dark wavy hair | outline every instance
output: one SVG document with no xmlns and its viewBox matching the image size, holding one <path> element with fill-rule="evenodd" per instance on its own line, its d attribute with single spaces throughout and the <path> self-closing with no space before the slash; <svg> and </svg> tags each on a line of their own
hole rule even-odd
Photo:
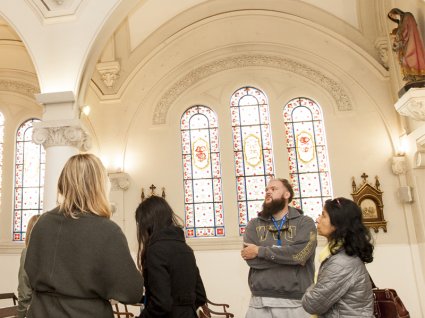
<svg viewBox="0 0 425 318">
<path fill-rule="evenodd" d="M 153 195 L 141 202 L 136 210 L 135 215 L 137 230 L 137 238 L 139 244 L 137 262 L 139 269 L 142 270 L 146 257 L 146 247 L 149 245 L 151 238 L 164 228 L 174 225 L 180 227 L 181 227 L 181 220 L 173 211 L 171 207 L 166 200 L 158 196 Z"/>
<path fill-rule="evenodd" d="M 351 200 L 341 197 L 335 199 L 326 201 L 324 207 L 330 218 L 331 224 L 335 227 L 335 231 L 331 233 L 328 239 L 330 244 L 330 250 L 332 254 L 336 253 L 338 245 L 343 241 L 343 246 L 347 255 L 352 256 L 358 256 L 363 262 L 368 263 L 373 262 L 373 253 L 374 247 L 372 243 L 372 238 L 369 230 L 363 223 L 362 216 L 362 212 L 359 206 Z"/>
</svg>

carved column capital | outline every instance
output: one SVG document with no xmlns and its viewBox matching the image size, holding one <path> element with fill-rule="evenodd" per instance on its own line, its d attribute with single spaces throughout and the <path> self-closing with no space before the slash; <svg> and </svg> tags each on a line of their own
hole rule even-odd
<svg viewBox="0 0 425 318">
<path fill-rule="evenodd" d="M 392 159 L 392 172 L 396 175 L 401 175 L 406 173 L 407 172 L 407 168 L 406 157 L 404 156 L 394 156 Z"/>
<path fill-rule="evenodd" d="M 117 191 L 121 190 L 124 191 L 128 189 L 130 185 L 129 176 L 127 173 L 123 172 L 115 172 L 113 173 L 108 173 L 108 176 L 110 180 L 111 184 L 111 190 L 113 191 Z"/>
<path fill-rule="evenodd" d="M 32 138 L 34 143 L 41 144 L 46 148 L 54 146 L 71 146 L 83 151 L 88 151 L 91 147 L 91 138 L 84 129 L 80 126 L 76 125 L 56 126 L 50 126 L 42 122 L 38 126 L 34 125 L 33 134 Z"/>
<path fill-rule="evenodd" d="M 113 86 L 118 78 L 119 78 L 120 64 L 118 61 L 111 61 L 109 62 L 102 62 L 97 64 L 96 67 L 97 70 L 100 74 L 103 81 L 105 85 L 109 88 L 113 87 Z"/>
</svg>

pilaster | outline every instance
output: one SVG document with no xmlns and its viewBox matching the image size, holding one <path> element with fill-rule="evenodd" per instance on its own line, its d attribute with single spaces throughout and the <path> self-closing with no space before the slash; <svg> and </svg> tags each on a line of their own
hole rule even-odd
<svg viewBox="0 0 425 318">
<path fill-rule="evenodd" d="M 74 92 L 56 92 L 36 95 L 37 102 L 43 104 L 44 108 L 42 121 L 34 124 L 33 135 L 33 142 L 42 145 L 46 150 L 45 180 L 44 185 L 43 210 L 47 211 L 53 208 L 57 205 L 57 182 L 60 174 L 65 164 L 70 157 L 77 154 L 81 151 L 86 151 L 90 149 L 91 145 L 91 139 L 79 118 L 79 107 L 76 106 Z"/>
</svg>

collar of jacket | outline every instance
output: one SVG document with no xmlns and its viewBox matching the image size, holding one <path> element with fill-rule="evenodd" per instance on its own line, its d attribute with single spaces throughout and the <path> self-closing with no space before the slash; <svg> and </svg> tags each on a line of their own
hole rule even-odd
<svg viewBox="0 0 425 318">
<path fill-rule="evenodd" d="M 328 261 L 331 257 L 338 254 L 344 250 L 344 247 L 342 246 L 339 247 L 337 247 L 337 248 L 334 253 L 335 254 L 330 253 L 331 252 L 329 250 L 329 255 L 328 253 L 326 256 L 327 257 L 325 257 L 321 260 L 319 260 L 320 264 L 319 268 L 320 267 L 323 266 L 321 265 Z M 328 244 L 326 247 L 329 249 Z"/>
<path fill-rule="evenodd" d="M 288 209 L 288 215 L 287 219 L 289 220 L 297 218 L 301 216 L 302 215 L 299 211 L 299 210 L 293 207 L 289 206 Z M 266 218 L 259 215 L 258 218 L 265 221 L 271 221 L 271 217 Z"/>
<path fill-rule="evenodd" d="M 162 229 L 157 233 L 153 235 L 150 241 L 150 245 L 158 241 L 165 240 L 181 241 L 185 242 L 184 232 L 183 232 L 182 228 L 174 225 L 169 226 Z"/>
</svg>

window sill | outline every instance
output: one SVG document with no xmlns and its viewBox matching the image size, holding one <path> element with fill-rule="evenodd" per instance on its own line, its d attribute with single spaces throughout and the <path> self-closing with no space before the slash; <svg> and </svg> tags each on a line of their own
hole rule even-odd
<svg viewBox="0 0 425 318">
<path fill-rule="evenodd" d="M 241 250 L 243 245 L 243 237 L 218 237 L 216 238 L 192 238 L 185 240 L 191 248 L 196 251 L 213 250 Z"/>
<path fill-rule="evenodd" d="M 0 242 L 0 254 L 20 254 L 22 250 L 25 246 L 25 243 L 21 242 Z"/>
</svg>

